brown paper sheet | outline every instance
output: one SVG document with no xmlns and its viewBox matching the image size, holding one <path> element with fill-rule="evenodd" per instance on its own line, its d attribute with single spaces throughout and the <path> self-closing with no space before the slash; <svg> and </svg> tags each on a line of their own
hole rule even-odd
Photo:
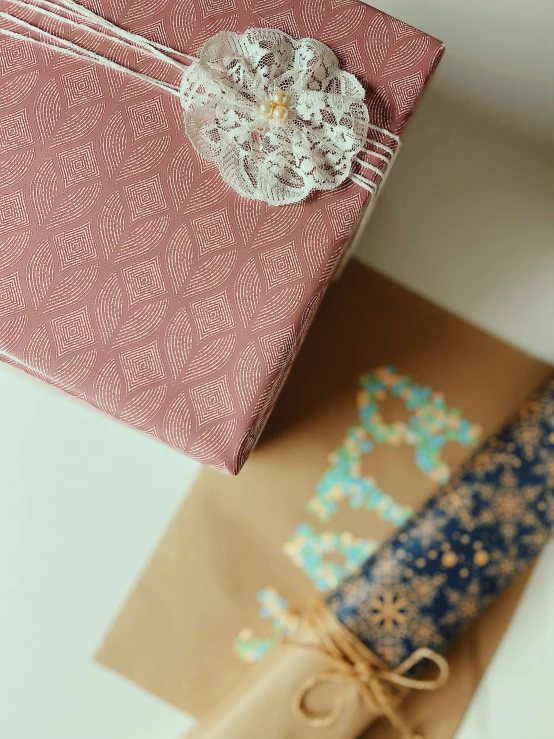
<svg viewBox="0 0 554 739">
<path fill-rule="evenodd" d="M 490 336 L 356 262 L 349 264 L 342 279 L 332 286 L 283 391 L 261 441 L 240 476 L 231 479 L 211 470 L 203 471 L 96 656 L 99 661 L 171 703 L 196 716 L 204 716 L 220 702 L 252 668 L 238 659 L 231 646 L 241 630 L 251 626 L 259 637 L 271 637 L 271 624 L 260 619 L 256 593 L 271 585 L 296 609 L 312 602 L 315 593 L 310 580 L 282 550 L 298 523 L 308 523 L 316 530 L 348 531 L 359 537 L 382 539 L 394 530 L 373 511 L 354 511 L 345 501 L 330 523 L 321 523 L 304 509 L 328 463 L 328 455 L 342 443 L 346 428 L 358 422 L 355 398 L 359 373 L 384 365 L 394 365 L 400 373 L 410 374 L 415 382 L 443 393 L 449 407 L 459 408 L 465 418 L 482 426 L 484 436 L 492 432 L 548 374 L 549 367 Z M 479 621 L 451 651 L 452 675 L 448 685 L 436 693 L 413 694 L 405 705 L 407 717 L 426 732 L 426 739 L 446 739 L 453 735 L 520 597 L 524 582 L 519 580 Z M 417 507 L 437 485 L 415 465 L 413 448 L 379 445 L 364 461 L 363 473 L 371 475 L 400 503 Z M 449 441 L 442 456 L 454 470 L 473 450 Z M 397 399 L 387 399 L 382 406 L 385 420 L 406 420 L 409 414 Z M 395 735 L 379 721 L 367 736 L 387 739 Z"/>
</svg>

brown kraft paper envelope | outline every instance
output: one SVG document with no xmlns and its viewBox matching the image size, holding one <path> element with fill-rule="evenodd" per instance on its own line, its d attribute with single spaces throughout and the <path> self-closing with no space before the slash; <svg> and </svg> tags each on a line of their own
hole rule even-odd
<svg viewBox="0 0 554 739">
<path fill-rule="evenodd" d="M 310 579 L 282 549 L 299 523 L 307 523 L 317 532 L 332 531 L 382 541 L 395 529 L 372 510 L 355 510 L 344 500 L 337 515 L 325 524 L 306 511 L 307 501 L 314 496 L 315 486 L 329 466 L 329 455 L 341 445 L 347 428 L 359 422 L 355 400 L 359 374 L 386 365 L 443 394 L 449 408 L 459 408 L 464 418 L 482 427 L 482 438 L 493 432 L 548 375 L 548 366 L 497 340 L 359 263 L 351 262 L 340 281 L 332 286 L 283 390 L 270 422 L 244 470 L 236 479 L 211 470 L 203 470 L 97 654 L 98 661 L 193 716 L 203 717 L 231 692 L 252 667 L 238 659 L 232 646 L 240 632 L 249 627 L 262 639 L 273 635 L 270 621 L 260 619 L 257 592 L 271 586 L 296 610 L 313 602 L 315 590 Z M 446 739 L 454 735 L 480 679 L 510 621 L 524 586 L 524 578 L 513 584 L 471 628 L 449 654 L 451 678 L 437 693 L 412 693 L 403 706 L 407 717 L 429 739 Z M 372 476 L 400 504 L 418 507 L 438 485 L 415 466 L 413 447 L 378 444 L 363 460 L 363 474 Z M 448 441 L 441 456 L 453 470 L 472 453 L 472 448 Z M 409 413 L 398 398 L 389 398 L 380 405 L 386 422 L 408 420 Z M 396 736 L 381 720 L 366 735 L 381 739 Z"/>
</svg>

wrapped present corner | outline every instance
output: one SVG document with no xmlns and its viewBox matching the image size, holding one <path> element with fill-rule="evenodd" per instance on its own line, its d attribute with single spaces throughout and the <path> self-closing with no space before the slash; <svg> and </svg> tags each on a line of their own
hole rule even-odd
<svg viewBox="0 0 554 739">
<path fill-rule="evenodd" d="M 33 0 L 0 0 L 0 162 L 0 357 L 179 449 L 199 461 L 233 473 L 238 472 L 255 443 L 323 295 L 361 217 L 374 196 L 397 149 L 399 138 L 444 50 L 439 41 L 356 0 L 319 2 L 316 14 L 297 1 L 214 3 L 186 0 L 160 5 L 131 0 L 120 3 L 88 3 L 110 23 L 103 38 L 92 32 L 90 18 L 71 0 L 46 4 Z M 251 27 L 274 28 L 297 39 L 312 37 L 332 47 L 344 72 L 366 96 L 370 149 L 356 158 L 356 173 L 336 189 L 312 193 L 300 202 L 277 206 L 243 196 L 231 189 L 214 163 L 201 157 L 185 133 L 181 103 L 174 94 L 180 83 L 174 61 L 197 53 L 216 32 L 242 32 Z M 141 35 L 125 43 L 117 42 L 115 27 Z M 322 65 L 313 71 L 315 88 L 327 73 Z M 247 190 L 248 166 L 244 166 L 242 186 Z M 171 64 L 162 49 L 174 50 Z M 97 63 L 103 53 L 112 66 Z M 261 100 L 273 110 L 284 106 Z M 75 58 L 75 44 L 84 54 Z"/>
</svg>

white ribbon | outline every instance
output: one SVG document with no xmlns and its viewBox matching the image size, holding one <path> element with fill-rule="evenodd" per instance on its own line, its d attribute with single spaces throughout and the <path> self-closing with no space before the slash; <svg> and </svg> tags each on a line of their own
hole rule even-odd
<svg viewBox="0 0 554 739">
<path fill-rule="evenodd" d="M 132 51 L 143 53 L 176 69 L 182 77 L 178 85 L 138 71 L 7 12 L 0 12 L 0 17 L 18 29 L 0 28 L 0 34 L 51 49 L 74 58 L 86 59 L 112 70 L 136 77 L 179 98 L 183 108 L 186 133 L 195 149 L 200 155 L 217 163 L 224 180 L 242 196 L 278 205 L 303 201 L 312 191 L 336 189 L 347 177 L 374 195 L 383 181 L 400 142 L 397 135 L 370 122 L 361 84 L 350 74 L 340 69 L 335 55 L 327 46 L 313 39 L 295 39 L 275 29 L 250 29 L 242 34 L 221 32 L 204 43 L 198 59 L 121 28 L 72 0 L 10 0 L 11 6 L 27 11 L 31 9 L 41 18 L 58 21 L 69 30 L 83 30 L 95 37 Z M 267 69 L 268 45 L 273 63 Z"/>
</svg>

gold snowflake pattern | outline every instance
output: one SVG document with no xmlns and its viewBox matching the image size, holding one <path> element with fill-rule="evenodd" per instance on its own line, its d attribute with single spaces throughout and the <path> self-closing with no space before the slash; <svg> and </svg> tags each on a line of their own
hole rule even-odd
<svg viewBox="0 0 554 739">
<path fill-rule="evenodd" d="M 537 453 L 542 443 L 544 443 L 542 428 L 537 424 L 535 420 L 529 420 L 519 424 L 519 425 L 513 432 L 514 441 L 522 447 L 526 461 L 531 461 L 536 458 Z"/>
<path fill-rule="evenodd" d="M 401 578 L 403 571 L 402 558 L 405 553 L 397 548 L 394 552 L 389 545 L 385 545 L 378 552 L 372 566 L 372 579 L 354 576 L 345 580 L 340 588 L 341 597 L 348 602 L 349 607 L 359 608 L 373 598 L 379 596 L 385 588 L 392 584 L 398 583 Z"/>
<path fill-rule="evenodd" d="M 489 556 L 489 564 L 483 568 L 483 575 L 488 578 L 494 578 L 498 583 L 500 589 L 504 589 L 519 573 L 523 569 L 519 561 L 518 550 L 517 545 L 513 545 L 507 549 L 494 547 Z"/>
<path fill-rule="evenodd" d="M 472 577 L 465 589 L 445 588 L 445 594 L 451 606 L 441 620 L 441 625 L 449 625 L 466 624 L 473 620 L 481 610 L 485 604 L 485 595 L 482 591 L 483 582 L 480 576 L 477 574 Z"/>
<path fill-rule="evenodd" d="M 539 393 L 522 411 L 478 452 L 424 507 L 354 578 L 347 595 L 336 592 L 330 604 L 341 620 L 345 618 L 359 638 L 394 667 L 421 645 L 441 651 L 534 559 L 551 535 L 554 525 L 554 378 Z"/>
<path fill-rule="evenodd" d="M 476 519 L 476 525 L 497 525 L 500 532 L 508 545 L 513 542 L 521 526 L 532 528 L 541 528 L 541 523 L 536 510 L 532 505 L 543 492 L 544 488 L 541 484 L 531 485 L 522 485 L 513 471 L 507 470 L 501 476 L 498 485 L 481 485 L 477 486 L 480 496 L 487 502 L 480 514 Z"/>
<path fill-rule="evenodd" d="M 537 556 L 549 539 L 552 531 L 548 529 L 541 528 L 522 534 L 519 539 L 520 543 L 525 545 L 529 550 L 533 550 Z"/>
<path fill-rule="evenodd" d="M 457 480 L 454 482 L 448 483 L 445 487 L 438 506 L 438 510 L 442 511 L 448 519 L 454 518 L 459 519 L 467 531 L 472 531 L 474 527 L 474 519 L 473 514 L 475 490 L 474 486 Z"/>
<path fill-rule="evenodd" d="M 417 604 L 406 595 L 403 588 L 399 587 L 394 590 L 386 590 L 371 599 L 360 608 L 360 615 L 375 633 L 381 633 L 394 634 L 403 638 L 409 633 L 407 627 L 409 622 L 413 621 L 417 610 Z"/>
<path fill-rule="evenodd" d="M 412 595 L 422 607 L 427 607 L 432 605 L 436 598 L 446 579 L 446 575 L 441 572 L 430 575 L 426 573 L 416 575 L 412 575 L 409 582 Z"/>
<path fill-rule="evenodd" d="M 486 445 L 473 456 L 471 462 L 471 469 L 473 474 L 478 478 L 482 479 L 487 475 L 500 468 L 518 467 L 521 463 L 520 459 L 511 449 L 507 449 L 506 441 L 493 437 L 488 440 Z"/>
<path fill-rule="evenodd" d="M 441 544 L 445 539 L 443 529 L 447 522 L 446 517 L 438 518 L 435 511 L 424 510 L 422 513 L 416 515 L 412 520 L 412 525 L 410 529 L 410 539 L 419 542 L 422 548 L 426 550 L 432 545 Z"/>
<path fill-rule="evenodd" d="M 538 462 L 532 467 L 532 471 L 534 474 L 544 478 L 546 486 L 550 488 L 554 488 L 554 454 L 552 449 L 541 448 L 538 453 Z"/>
<path fill-rule="evenodd" d="M 433 649 L 440 648 L 442 642 L 442 638 L 437 628 L 437 624 L 435 619 L 429 616 L 420 616 L 413 625 L 413 630 L 411 634 L 411 638 L 415 647 L 428 647 Z"/>
<path fill-rule="evenodd" d="M 446 575 L 442 572 L 431 575 L 423 573 L 413 575 L 404 582 L 398 582 L 393 586 L 375 582 L 370 597 L 360 606 L 359 613 L 364 632 L 372 635 L 372 639 L 380 645 L 381 636 L 387 636 L 389 640 L 393 636 L 401 640 L 412 634 L 422 619 L 421 610 L 427 608 L 432 605 L 446 579 Z M 431 619 L 426 625 L 429 629 L 433 623 Z M 361 629 L 358 623 L 357 630 Z M 438 638 L 435 631 L 435 640 Z"/>
<path fill-rule="evenodd" d="M 399 556 L 399 551 L 398 547 L 393 548 L 391 545 L 384 545 L 379 551 L 372 571 L 374 580 L 383 585 L 397 582 L 402 573 L 403 565 Z"/>
<path fill-rule="evenodd" d="M 375 586 L 373 582 L 365 578 L 355 576 L 345 580 L 340 587 L 341 598 L 348 602 L 349 608 L 359 608 L 371 595 Z"/>
</svg>

